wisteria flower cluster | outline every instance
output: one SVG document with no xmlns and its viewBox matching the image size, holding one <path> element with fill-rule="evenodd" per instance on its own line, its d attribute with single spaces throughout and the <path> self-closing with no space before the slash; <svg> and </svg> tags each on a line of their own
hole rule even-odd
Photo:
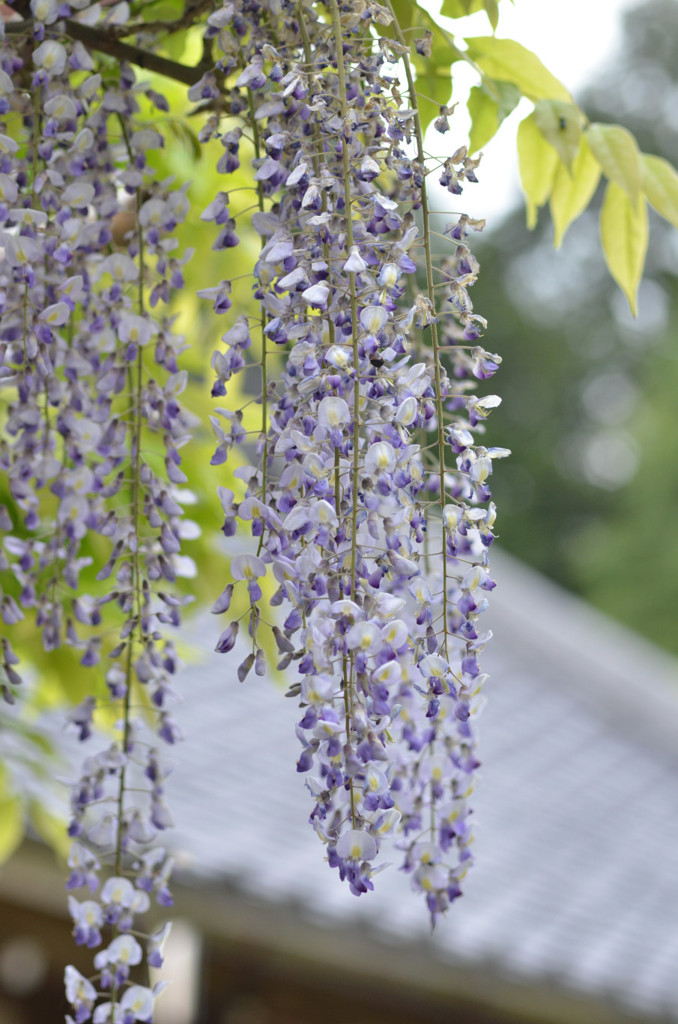
<svg viewBox="0 0 678 1024">
<path fill-rule="evenodd" d="M 151 1020 L 157 990 L 129 978 L 136 965 L 159 966 L 164 932 L 150 934 L 139 919 L 154 899 L 169 906 L 170 857 L 153 840 L 172 822 L 163 791 L 169 768 L 162 750 L 177 739 L 171 682 L 179 661 L 164 627 L 178 625 L 183 599 L 172 586 L 182 570 L 181 448 L 190 435 L 191 421 L 178 400 L 187 378 L 177 363 L 185 341 L 173 333 L 166 303 L 183 286 L 182 263 L 173 232 L 188 210 L 185 188 L 158 179 L 150 156 L 164 141 L 142 111 L 167 107 L 163 97 L 139 81 L 126 63 L 103 78 L 86 46 L 63 33 L 63 18 L 77 17 L 85 4 L 36 0 L 8 21 L 0 55 L 0 196 L 1 290 L 0 369 L 7 416 L 0 453 L 10 499 L 2 510 L 2 617 L 8 628 L 29 619 L 46 652 L 69 645 L 92 674 L 91 694 L 68 714 L 82 742 L 92 735 L 94 721 L 115 726 L 104 750 L 88 753 L 71 795 L 69 904 L 75 942 L 95 950 L 92 978 L 66 968 L 66 992 L 73 1020 L 127 1024 Z M 2 639 L 5 698 L 11 700 L 21 680 L 19 660 L 8 636 Z M 100 10 L 88 14 L 90 23 L 103 16 Z"/>
<path fill-rule="evenodd" d="M 262 369 L 261 428 L 250 465 L 236 472 L 247 484 L 242 498 L 221 487 L 227 537 L 248 524 L 256 547 L 233 560 L 230 580 L 213 611 L 227 612 L 234 586 L 247 585 L 251 649 L 238 674 L 264 670 L 259 634 L 263 620 L 262 580 L 277 586 L 270 603 L 282 611 L 272 626 L 283 667 L 296 666 L 298 675 L 288 691 L 300 701 L 298 772 L 305 772 L 312 801 L 311 823 L 325 846 L 328 860 L 357 896 L 371 889 L 384 836 L 395 836 L 415 888 L 424 894 L 433 923 L 457 896 L 472 855 L 469 799 L 478 762 L 471 722 L 482 698 L 478 655 L 488 638 L 478 623 L 494 584 L 486 567 L 495 514 L 488 485 L 493 459 L 507 452 L 480 445 L 475 437 L 498 398 L 473 394 L 474 381 L 490 378 L 501 360 L 477 343 L 486 322 L 472 311 L 468 290 L 478 272 L 466 236 L 483 225 L 461 216 L 445 229 L 451 247 L 441 269 L 433 266 L 426 180 L 429 172 L 408 49 L 390 6 L 356 0 L 285 3 L 272 0 L 226 3 L 207 19 L 225 89 L 210 72 L 193 89 L 193 98 L 220 98 L 226 117 L 211 116 L 201 136 L 224 146 L 217 169 L 226 176 L 250 159 L 259 207 L 251 218 L 262 245 L 253 273 L 259 317 L 240 316 L 230 306 L 231 281 L 225 279 L 200 293 L 230 320 L 213 360 L 215 398 L 220 399 L 259 349 Z M 241 415 L 217 406 L 215 464 L 221 464 L 245 440 Z M 202 214 L 216 226 L 216 252 L 239 243 L 229 195 L 223 190 Z M 455 196 L 475 177 L 476 164 L 461 148 L 443 162 L 439 181 Z M 235 647 L 239 619 L 224 628 L 216 648 L 226 653 Z M 443 107 L 435 127 L 447 132 L 449 110 Z M 397 62 L 403 61 L 408 92 L 403 91 Z"/>
<path fill-rule="evenodd" d="M 152 115 L 169 111 L 167 98 L 132 68 L 148 68 L 183 83 L 202 125 L 199 136 L 225 184 L 201 215 L 214 229 L 214 277 L 198 294 L 227 318 L 222 345 L 212 356 L 216 468 L 238 452 L 240 493 L 219 486 L 227 538 L 244 526 L 252 545 L 234 556 L 214 613 L 228 613 L 236 587 L 244 594 L 250 644 L 236 676 L 264 675 L 268 628 L 300 705 L 298 771 L 306 774 L 312 824 L 332 865 L 357 896 L 371 889 L 385 837 L 394 837 L 416 890 L 424 894 L 432 922 L 458 897 L 471 857 L 470 795 L 477 762 L 472 724 L 484 682 L 477 659 L 488 638 L 479 625 L 493 582 L 486 567 L 495 514 L 488 485 L 493 459 L 507 453 L 481 445 L 485 419 L 499 399 L 473 391 L 501 362 L 479 344 L 485 325 L 468 298 L 478 270 L 467 236 L 483 226 L 460 214 L 442 231 L 448 254 L 434 260 L 426 181 L 433 172 L 452 196 L 475 178 L 476 163 L 462 147 L 436 166 L 428 159 L 409 51 L 389 0 L 227 0 L 206 15 L 201 64 L 189 69 L 157 53 L 166 24 L 135 20 L 127 1 L 89 5 L 86 0 L 16 0 L 0 21 L 0 377 L 6 419 L 0 452 L 9 497 L 0 510 L 0 613 L 9 631 L 1 643 L 3 696 L 13 702 L 24 673 L 11 632 L 31 623 L 46 652 L 69 646 L 90 673 L 91 691 L 67 716 L 79 739 L 101 744 L 87 755 L 71 793 L 69 904 L 75 942 L 93 951 L 93 974 L 66 968 L 66 994 L 75 1024 L 150 1021 L 160 986 L 150 987 L 148 968 L 160 966 L 167 927 L 151 932 L 143 919 L 152 902 L 169 907 L 172 858 L 155 840 L 172 822 L 164 791 L 170 767 L 163 751 L 180 737 L 171 712 L 178 659 L 171 637 L 186 602 L 174 585 L 187 568 L 181 541 L 196 531 L 183 517 L 182 451 L 194 423 L 179 401 L 187 377 L 168 305 L 185 285 L 175 231 L 190 209 L 186 186 L 160 176 L 154 155 L 165 143 Z M 231 250 L 238 246 L 242 207 L 229 192 L 229 175 L 249 173 L 255 210 L 250 219 L 261 245 L 252 269 L 254 315 L 234 307 Z M 216 644 L 224 654 L 235 648 L 242 616 L 227 623 Z M 174 29 L 193 26 L 203 7 L 189 4 Z M 259 394 L 240 373 L 256 366 L 262 374 Z M 452 109 L 442 106 L 434 128 L 445 134 Z M 259 427 L 237 404 L 260 403 Z"/>
</svg>

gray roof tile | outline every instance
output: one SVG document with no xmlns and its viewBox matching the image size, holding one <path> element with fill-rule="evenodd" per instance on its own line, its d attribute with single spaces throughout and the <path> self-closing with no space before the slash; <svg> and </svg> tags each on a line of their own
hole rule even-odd
<svg viewBox="0 0 678 1024">
<path fill-rule="evenodd" d="M 376 878 L 377 893 L 354 899 L 323 862 L 323 850 L 306 822 L 310 802 L 294 766 L 298 753 L 294 731 L 297 709 L 272 682 L 252 678 L 240 685 L 221 656 L 210 653 L 219 627 L 213 618 L 200 617 L 187 627 L 187 637 L 202 659 L 184 670 L 178 684 L 186 699 L 177 712 L 186 740 L 176 750 L 176 768 L 166 787 L 177 827 L 170 839 L 194 874 L 205 879 L 231 877 L 243 890 L 275 903 L 294 903 L 300 916 L 317 926 L 338 923 L 373 931 L 379 942 L 430 948 L 440 960 L 491 962 L 498 971 L 541 983 L 553 978 L 569 989 L 597 994 L 678 1020 L 678 685 L 677 664 L 509 559 L 495 559 L 498 586 L 488 616 L 496 636 L 485 655 L 488 703 L 479 722 L 481 772 L 474 796 L 477 863 L 467 878 L 466 892 L 430 938 L 425 910 L 396 863 Z"/>
</svg>

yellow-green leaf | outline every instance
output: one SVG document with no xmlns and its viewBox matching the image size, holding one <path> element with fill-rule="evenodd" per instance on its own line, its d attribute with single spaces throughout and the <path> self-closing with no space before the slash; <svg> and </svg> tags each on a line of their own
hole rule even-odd
<svg viewBox="0 0 678 1024">
<path fill-rule="evenodd" d="M 495 99 L 498 103 L 499 122 L 501 123 L 515 108 L 522 98 L 520 91 L 515 84 L 508 82 L 492 80 L 484 76 L 483 82 L 483 86 L 491 97 Z"/>
<path fill-rule="evenodd" d="M 418 4 L 410 2 L 410 0 L 391 0 L 391 4 L 392 8 L 401 30 L 406 30 L 415 26 L 434 28 L 428 22 L 433 20 Z M 388 27 L 386 27 L 384 32 L 388 33 Z"/>
<path fill-rule="evenodd" d="M 678 227 L 678 173 L 670 163 L 662 158 L 647 154 L 641 154 L 642 168 L 642 188 L 650 203 L 656 211 L 673 225 Z"/>
<path fill-rule="evenodd" d="M 490 22 L 492 29 L 496 30 L 498 19 L 498 0 L 444 0 L 440 13 L 446 17 L 455 18 L 464 17 L 476 12 L 484 9 Z"/>
<path fill-rule="evenodd" d="M 440 13 L 444 16 L 452 18 L 464 17 L 475 12 L 483 9 L 484 5 L 484 0 L 444 0 Z"/>
<path fill-rule="evenodd" d="M 499 80 L 513 82 L 527 98 L 536 101 L 542 99 L 558 99 L 569 103 L 573 102 L 570 94 L 563 84 L 549 72 L 536 55 L 514 40 L 500 39 L 494 36 L 465 38 L 468 54 L 486 75 Z"/>
<path fill-rule="evenodd" d="M 0 864 L 4 863 L 14 852 L 19 845 L 24 835 L 24 822 L 21 802 L 18 796 L 3 794 L 0 798 Z"/>
<path fill-rule="evenodd" d="M 633 203 L 625 190 L 611 180 L 607 186 L 600 217 L 601 236 L 606 262 L 612 276 L 626 296 L 633 316 L 637 313 L 637 288 L 642 276 L 648 241 L 648 226 L 647 207 L 644 197 Z"/>
<path fill-rule="evenodd" d="M 184 5 L 181 0 L 152 0 L 152 2 L 144 4 L 140 11 L 140 13 L 144 21 L 153 21 L 162 19 L 170 22 L 181 17 L 183 11 Z"/>
<path fill-rule="evenodd" d="M 470 91 L 467 105 L 471 121 L 469 152 L 473 154 L 484 146 L 495 134 L 499 126 L 499 112 L 498 103 L 490 97 L 482 87 L 474 86 Z"/>
<path fill-rule="evenodd" d="M 624 189 L 634 202 L 640 194 L 642 172 L 640 154 L 634 137 L 628 130 L 619 125 L 596 123 L 592 123 L 587 127 L 586 136 L 592 152 L 609 180 Z"/>
<path fill-rule="evenodd" d="M 411 59 L 415 72 L 418 110 L 423 130 L 439 115 L 440 107 L 449 103 L 452 91 L 451 64 L 462 57 L 461 53 L 451 43 L 450 37 L 435 21 L 431 14 L 409 0 L 391 0 L 394 13 L 401 30 L 406 31 L 417 29 L 432 31 L 432 52 L 429 58 L 415 52 L 411 52 Z M 392 36 L 395 31 L 393 24 L 385 29 L 385 33 Z"/>
<path fill-rule="evenodd" d="M 531 229 L 535 226 L 537 219 L 537 209 L 547 201 L 551 192 L 558 159 L 555 149 L 547 142 L 537 127 L 534 112 L 519 124 L 517 136 L 517 144 L 521 182 L 526 196 L 527 214 L 527 226 Z"/>
<path fill-rule="evenodd" d="M 177 61 L 181 61 L 185 54 L 189 36 L 188 30 L 184 29 L 165 36 L 162 43 L 163 49 L 171 60 Z"/>
<path fill-rule="evenodd" d="M 534 113 L 537 126 L 544 137 L 556 150 L 563 164 L 569 169 L 578 152 L 582 133 L 581 116 L 577 107 L 572 104 L 559 100 L 541 100 L 536 103 Z"/>
<path fill-rule="evenodd" d="M 480 86 L 474 86 L 470 91 L 467 107 L 471 118 L 470 145 L 470 152 L 474 153 L 488 142 L 494 135 L 505 118 L 515 109 L 521 98 L 519 90 L 512 83 L 496 81 L 485 77 Z"/>
<path fill-rule="evenodd" d="M 496 31 L 499 15 L 498 4 L 498 0 L 484 0 L 484 7 L 489 21 L 493 31 Z"/>
<path fill-rule="evenodd" d="M 447 46 L 447 64 L 461 58 L 462 54 L 455 46 L 450 35 L 438 22 L 431 12 L 411 0 L 391 0 L 391 7 L 401 30 L 405 31 L 415 28 L 432 31 L 434 38 L 434 45 Z M 394 25 L 384 26 L 384 35 L 393 35 Z"/>
<path fill-rule="evenodd" d="M 441 106 L 447 105 L 450 101 L 452 90 L 452 82 L 448 64 L 444 73 L 440 64 L 435 61 L 424 58 L 418 58 L 413 61 L 416 72 L 417 105 L 423 131 L 439 115 Z"/>
<path fill-rule="evenodd" d="M 579 151 L 574 161 L 570 174 L 562 164 L 557 167 L 550 199 L 550 209 L 554 227 L 554 247 L 559 248 L 570 224 L 585 210 L 594 194 L 601 175 L 600 165 L 591 152 L 585 136 L 582 136 Z"/>
</svg>

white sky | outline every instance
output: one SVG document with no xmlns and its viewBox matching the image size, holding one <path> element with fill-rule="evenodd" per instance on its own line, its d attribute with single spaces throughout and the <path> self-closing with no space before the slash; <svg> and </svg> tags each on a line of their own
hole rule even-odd
<svg viewBox="0 0 678 1024">
<path fill-rule="evenodd" d="M 514 39 L 535 52 L 550 71 L 578 98 L 578 94 L 619 47 L 621 35 L 621 18 L 623 11 L 635 5 L 636 0 L 514 0 L 501 0 L 497 36 Z M 483 149 L 484 155 L 478 172 L 479 184 L 466 186 L 460 207 L 473 216 L 487 218 L 489 229 L 521 199 L 515 141 L 517 124 L 533 107 L 524 100 L 504 123 L 497 136 Z M 453 100 L 460 103 L 451 122 L 451 132 L 437 142 L 430 135 L 426 143 L 435 145 L 436 151 L 459 145 L 468 134 L 469 120 L 464 107 L 469 88 L 477 83 L 471 69 L 458 62 L 453 68 L 454 87 Z M 491 34 L 486 14 L 480 12 L 470 17 L 453 21 L 443 20 L 447 28 L 459 37 Z M 423 0 L 437 19 L 442 0 Z"/>
</svg>

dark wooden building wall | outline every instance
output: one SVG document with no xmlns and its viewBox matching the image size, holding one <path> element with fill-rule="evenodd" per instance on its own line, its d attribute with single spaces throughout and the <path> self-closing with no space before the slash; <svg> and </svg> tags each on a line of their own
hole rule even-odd
<svg viewBox="0 0 678 1024">
<path fill-rule="evenodd" d="M 283 951 L 274 951 L 238 944 L 211 942 L 204 946 L 204 984 L 198 1024 L 528 1024 L 528 1019 L 482 1008 L 462 999 L 444 997 L 381 981 L 367 982 L 365 978 L 321 968 L 286 955 Z"/>
</svg>

